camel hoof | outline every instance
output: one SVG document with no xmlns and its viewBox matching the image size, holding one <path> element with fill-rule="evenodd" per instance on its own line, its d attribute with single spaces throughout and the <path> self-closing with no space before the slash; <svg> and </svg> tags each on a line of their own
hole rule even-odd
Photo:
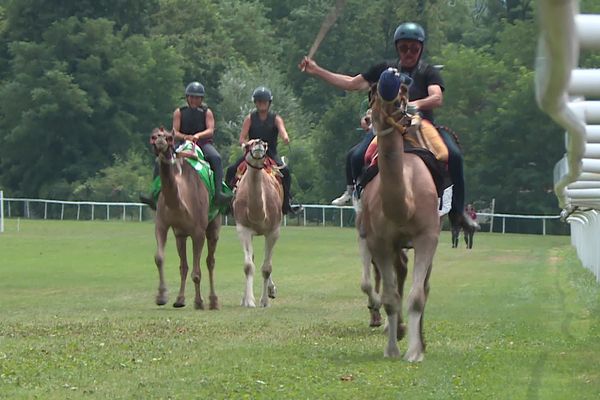
<svg viewBox="0 0 600 400">
<path fill-rule="evenodd" d="M 277 287 L 274 285 L 268 287 L 268 297 L 272 299 L 275 299 L 277 294 Z"/>
<path fill-rule="evenodd" d="M 388 346 L 384 351 L 384 357 L 389 358 L 398 358 L 400 355 L 399 349 L 398 347 L 394 345 L 395 346 Z"/>
<path fill-rule="evenodd" d="M 404 359 L 409 362 L 422 362 L 424 358 L 424 353 L 421 351 L 410 351 L 410 350 L 405 354 Z"/>
<path fill-rule="evenodd" d="M 213 296 L 210 297 L 209 305 L 209 309 L 212 310 L 219 310 L 218 296 L 211 297 Z"/>
<path fill-rule="evenodd" d="M 200 302 L 194 302 L 194 308 L 197 310 L 204 310 L 204 304 L 201 300 Z"/>
<path fill-rule="evenodd" d="M 371 313 L 371 318 L 369 326 L 372 327 L 379 327 L 382 325 L 382 321 L 380 312 L 377 310 L 372 310 Z"/>
<path fill-rule="evenodd" d="M 256 306 L 254 301 L 252 300 L 242 299 L 241 306 L 249 308 L 255 308 Z"/>
<path fill-rule="evenodd" d="M 157 295 L 156 301 L 156 305 L 160 306 L 164 306 L 168 302 L 166 297 L 158 296 Z"/>
</svg>

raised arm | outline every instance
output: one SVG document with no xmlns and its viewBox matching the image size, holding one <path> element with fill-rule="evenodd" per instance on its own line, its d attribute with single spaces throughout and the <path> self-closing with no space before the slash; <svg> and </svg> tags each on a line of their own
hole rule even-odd
<svg viewBox="0 0 600 400">
<path fill-rule="evenodd" d="M 314 60 L 304 56 L 298 67 L 301 71 L 320 78 L 331 85 L 341 89 L 350 91 L 363 90 L 367 90 L 371 87 L 361 74 L 353 76 L 335 73 L 319 66 Z"/>
</svg>

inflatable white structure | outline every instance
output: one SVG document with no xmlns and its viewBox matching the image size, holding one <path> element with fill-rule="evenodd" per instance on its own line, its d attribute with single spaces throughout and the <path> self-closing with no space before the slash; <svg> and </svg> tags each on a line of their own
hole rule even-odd
<svg viewBox="0 0 600 400">
<path fill-rule="evenodd" d="M 600 101 L 594 99 L 600 99 L 600 69 L 579 69 L 578 64 L 581 49 L 600 50 L 600 15 L 579 14 L 578 0 L 539 0 L 539 13 L 540 35 L 536 65 L 536 96 L 539 106 L 555 121 L 566 129 L 566 155 L 556 165 L 554 171 L 555 191 L 562 209 L 561 214 L 571 226 L 571 239 L 584 266 L 592 271 L 600 283 L 600 197 Z"/>
</svg>

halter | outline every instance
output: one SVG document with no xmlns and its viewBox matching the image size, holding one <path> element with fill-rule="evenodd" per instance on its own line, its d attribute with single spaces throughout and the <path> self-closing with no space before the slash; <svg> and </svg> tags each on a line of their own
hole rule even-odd
<svg viewBox="0 0 600 400">
<path fill-rule="evenodd" d="M 258 161 L 262 160 L 262 164 L 259 168 L 246 161 L 246 164 L 252 168 L 255 169 L 259 170 L 264 169 L 265 165 L 264 165 L 267 154 L 266 149 L 264 154 L 262 157 L 258 158 L 254 156 L 252 151 L 248 145 L 248 149 L 246 152 L 246 156 L 250 156 L 253 160 L 257 160 Z"/>
</svg>

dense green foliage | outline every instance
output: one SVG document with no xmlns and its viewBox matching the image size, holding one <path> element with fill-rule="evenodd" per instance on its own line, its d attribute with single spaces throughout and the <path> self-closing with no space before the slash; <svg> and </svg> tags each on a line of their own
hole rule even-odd
<svg viewBox="0 0 600 400">
<path fill-rule="evenodd" d="M 150 172 L 120 182 L 119 167 L 151 170 L 151 155 L 145 146 L 152 126 L 169 125 L 172 111 L 183 102 L 182 90 L 189 80 L 203 81 L 207 89 L 206 101 L 215 113 L 217 125 L 216 141 L 225 161 L 238 158 L 237 136 L 244 115 L 251 109 L 250 95 L 255 85 L 270 85 L 276 98 L 272 107 L 284 117 L 293 142 L 281 152 L 288 155 L 294 175 L 295 199 L 302 202 L 328 202 L 344 187 L 343 168 L 346 150 L 359 140 L 358 113 L 364 94 L 347 94 L 299 72 L 296 65 L 308 49 L 333 1 L 251 0 L 183 0 L 83 1 L 0 0 L 0 186 L 12 196 L 37 196 L 53 198 L 112 199 L 117 191 L 122 199 L 133 199 Z M 390 39 L 397 24 L 410 19 L 422 23 L 428 30 L 426 59 L 445 66 L 443 74 L 446 81 L 445 106 L 437 112 L 438 121 L 458 131 L 466 157 L 467 200 L 488 202 L 495 197 L 498 211 L 555 213 L 557 204 L 552 188 L 552 167 L 564 151 L 561 129 L 538 110 L 533 97 L 533 65 L 537 35 L 533 0 L 408 0 L 401 3 L 391 0 L 364 1 L 351 0 L 316 54 L 317 62 L 330 70 L 355 75 L 376 62 L 396 57 Z M 581 10 L 598 11 L 597 2 L 585 0 Z M 592 65 L 599 59 L 591 54 L 585 61 Z"/>
<path fill-rule="evenodd" d="M 244 288 L 243 255 L 234 227 L 223 227 L 217 249 L 215 288 L 221 304 L 221 311 L 193 310 L 193 284 L 188 278 L 185 309 L 154 306 L 158 278 L 152 255 L 155 247 L 152 223 L 142 223 L 21 220 L 19 233 L 15 219 L 8 220 L 0 245 L 3 261 L 0 271 L 0 399 L 419 399 L 436 400 L 457 399 L 596 399 L 600 389 L 598 362 L 600 355 L 600 289 L 591 273 L 583 268 L 565 236 L 476 234 L 474 249 L 450 249 L 450 234 L 443 231 L 434 264 L 424 326 L 427 348 L 424 363 L 416 364 L 382 358 L 385 339 L 381 329 L 369 329 L 366 298 L 359 289 L 360 270 L 354 230 L 334 228 L 284 228 L 274 254 L 273 273 L 279 292 L 269 309 L 248 309 L 238 306 Z M 179 290 L 179 272 L 175 246 L 173 241 L 167 246 L 165 272 L 171 303 Z M 203 261 L 202 289 L 205 300 L 208 295 L 208 275 Z M 255 296 L 260 296 L 262 280 L 258 271 L 254 282 Z M 256 240 L 256 263 L 262 262 L 262 240 Z M 407 348 L 406 338 L 398 344 L 402 352 Z"/>
</svg>

